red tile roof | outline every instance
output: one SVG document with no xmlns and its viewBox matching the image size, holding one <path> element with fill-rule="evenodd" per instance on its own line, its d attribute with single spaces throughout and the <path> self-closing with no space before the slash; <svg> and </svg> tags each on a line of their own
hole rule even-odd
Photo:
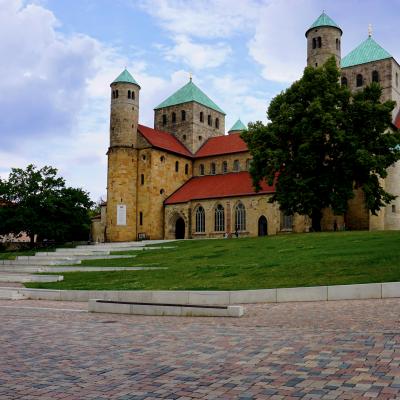
<svg viewBox="0 0 400 400">
<path fill-rule="evenodd" d="M 156 148 L 188 157 L 192 157 L 192 155 L 186 147 L 176 138 L 172 134 L 147 127 L 142 125 L 138 125 L 138 130 L 150 144 Z"/>
<path fill-rule="evenodd" d="M 400 129 L 400 111 L 399 111 L 394 123 L 395 126 L 399 129 Z"/>
<path fill-rule="evenodd" d="M 165 201 L 166 205 L 170 204 L 183 203 L 193 200 L 209 199 L 225 197 L 230 197 L 254 195 L 257 194 L 254 190 L 251 175 L 247 172 L 239 172 L 237 173 L 233 173 L 217 175 L 212 175 L 196 177 L 192 178 L 188 181 L 169 197 Z M 265 182 L 262 182 L 261 189 L 258 194 L 274 193 L 275 188 L 266 184 Z"/>
<path fill-rule="evenodd" d="M 244 152 L 248 151 L 247 145 L 241 138 L 239 133 L 233 134 L 215 137 L 208 139 L 198 151 L 195 155 L 196 158 L 233 153 Z"/>
</svg>

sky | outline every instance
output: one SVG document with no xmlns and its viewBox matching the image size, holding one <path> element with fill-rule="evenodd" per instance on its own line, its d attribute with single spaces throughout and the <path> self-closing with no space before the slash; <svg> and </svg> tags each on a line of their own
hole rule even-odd
<svg viewBox="0 0 400 400">
<path fill-rule="evenodd" d="M 400 0 L 121 0 L 0 0 L 0 178 L 6 178 L 13 167 L 24 168 L 31 163 L 39 167 L 50 165 L 57 168 L 69 186 L 80 187 L 89 192 L 92 199 L 106 198 L 107 152 L 109 137 L 110 84 L 126 66 L 141 87 L 139 123 L 153 127 L 153 109 L 175 91 L 188 82 L 191 72 L 195 83 L 226 113 L 226 129 L 230 128 L 239 117 L 244 123 L 267 120 L 266 113 L 270 100 L 301 76 L 306 63 L 306 45 L 305 32 L 324 10 L 342 29 L 342 57 L 368 37 L 368 25 L 372 23 L 374 39 L 400 62 L 400 23 Z"/>
</svg>

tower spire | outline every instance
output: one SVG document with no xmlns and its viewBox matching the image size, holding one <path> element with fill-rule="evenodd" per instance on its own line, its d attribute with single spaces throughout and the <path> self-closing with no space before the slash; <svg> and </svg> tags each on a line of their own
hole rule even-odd
<svg viewBox="0 0 400 400">
<path fill-rule="evenodd" d="M 372 37 L 373 31 L 373 29 L 372 24 L 369 24 L 368 27 L 368 36 L 371 37 Z"/>
</svg>

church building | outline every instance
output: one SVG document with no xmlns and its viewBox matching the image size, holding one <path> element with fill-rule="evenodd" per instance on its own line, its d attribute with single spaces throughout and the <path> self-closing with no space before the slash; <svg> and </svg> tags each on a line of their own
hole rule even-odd
<svg viewBox="0 0 400 400">
<path fill-rule="evenodd" d="M 308 217 L 299 215 L 286 215 L 280 211 L 279 204 L 269 202 L 275 187 L 262 183 L 260 192 L 255 193 L 249 171 L 251 156 L 240 134 L 247 128 L 239 119 L 226 134 L 225 125 L 225 112 L 206 95 L 192 80 L 154 108 L 154 128 L 139 124 L 140 114 L 140 86 L 126 69 L 111 83 L 110 145 L 108 151 L 107 201 L 100 220 L 94 223 L 93 239 L 97 241 L 128 241 L 144 239 L 197 238 L 224 237 L 228 235 L 251 236 L 273 235 L 282 232 L 307 232 L 311 224 Z M 334 54 L 342 72 L 341 83 L 356 91 L 375 81 L 380 83 L 383 89 L 382 100 L 395 100 L 397 105 L 393 113 L 393 124 L 400 128 L 400 90 L 399 83 L 400 67 L 396 60 L 373 39 L 371 35 L 345 57 L 341 58 L 342 29 L 324 13 L 306 30 L 307 48 L 307 66 L 319 67 Z M 379 216 L 372 216 L 364 206 L 363 193 L 359 190 L 349 204 L 349 210 L 345 216 L 334 216 L 330 210 L 325 210 L 322 224 L 323 230 L 333 230 L 334 224 L 340 228 L 359 229 L 400 229 L 400 197 L 379 212 Z M 384 182 L 385 189 L 395 195 L 400 195 L 400 164 L 390 168 L 388 176 Z"/>
</svg>

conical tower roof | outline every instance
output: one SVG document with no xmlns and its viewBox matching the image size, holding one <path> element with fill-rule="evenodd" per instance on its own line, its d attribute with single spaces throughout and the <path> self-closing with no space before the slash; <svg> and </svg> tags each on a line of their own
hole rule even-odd
<svg viewBox="0 0 400 400">
<path fill-rule="evenodd" d="M 175 105 L 191 102 L 193 101 L 224 114 L 224 111 L 220 108 L 203 92 L 192 82 L 192 78 L 186 85 L 185 85 L 161 103 L 155 108 L 155 110 Z"/>
<path fill-rule="evenodd" d="M 341 60 L 341 67 L 344 68 L 367 63 L 371 62 L 385 59 L 392 58 L 391 54 L 384 49 L 370 36 Z"/>
<path fill-rule="evenodd" d="M 139 86 L 135 79 L 133 77 L 125 67 L 124 71 L 111 83 L 130 83 Z"/>
<path fill-rule="evenodd" d="M 240 119 L 238 119 L 228 132 L 234 132 L 243 131 L 247 131 L 247 128 Z"/>
<path fill-rule="evenodd" d="M 337 25 L 335 21 L 333 21 L 324 11 L 317 19 L 308 29 L 306 32 L 306 36 L 311 29 L 315 29 L 315 28 L 328 26 L 330 27 L 334 27 L 340 30 L 341 33 L 343 33 L 341 28 Z"/>
</svg>

